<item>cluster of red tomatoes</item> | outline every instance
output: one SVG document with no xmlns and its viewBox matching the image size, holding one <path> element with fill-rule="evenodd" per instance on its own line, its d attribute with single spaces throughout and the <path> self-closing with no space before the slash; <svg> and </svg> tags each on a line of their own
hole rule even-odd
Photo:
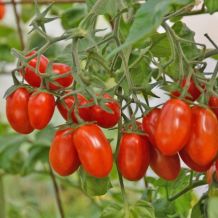
<svg viewBox="0 0 218 218">
<path fill-rule="evenodd" d="M 6 9 L 5 8 L 5 4 L 1 2 L 3 1 L 1 0 L 0 1 L 0 20 L 2 20 L 4 18 Z"/>
<path fill-rule="evenodd" d="M 63 176 L 69 175 L 76 171 L 81 164 L 86 172 L 95 177 L 100 178 L 108 176 L 113 166 L 113 155 L 111 146 L 100 127 L 105 128 L 110 128 L 115 126 L 121 118 L 121 109 L 119 103 L 107 94 L 103 94 L 104 106 L 110 110 L 107 111 L 99 105 L 94 104 L 92 99 L 88 100 L 82 94 L 71 95 L 67 92 L 62 90 L 62 88 L 72 87 L 73 77 L 71 73 L 72 68 L 66 64 L 56 63 L 52 63 L 52 73 L 45 77 L 49 61 L 45 56 L 41 55 L 39 62 L 37 57 L 30 58 L 37 53 L 34 51 L 27 55 L 28 61 L 28 65 L 23 67 L 20 73 L 31 87 L 32 93 L 25 85 L 19 88 L 7 97 L 6 108 L 6 112 L 8 120 L 12 127 L 18 132 L 26 135 L 36 129 L 40 130 L 46 127 L 52 118 L 56 105 L 63 118 L 78 123 L 80 117 L 85 123 L 80 123 L 76 128 L 68 126 L 57 131 L 51 145 L 49 156 L 51 165 L 56 172 Z M 149 165 L 157 175 L 166 180 L 174 180 L 178 175 L 181 169 L 179 156 L 192 170 L 199 172 L 207 171 L 213 164 L 216 158 L 218 149 L 218 124 L 217 115 L 218 98 L 211 96 L 209 104 L 212 108 L 212 110 L 198 106 L 191 107 L 182 100 L 173 98 L 169 100 L 163 105 L 162 109 L 156 108 L 152 110 L 143 117 L 142 123 L 136 123 L 138 127 L 138 131 L 132 132 L 131 131 L 125 132 L 123 130 L 116 159 L 118 168 L 123 177 L 129 180 L 134 181 L 141 179 L 145 174 Z M 201 94 L 191 79 L 188 89 L 188 94 L 187 99 L 195 101 Z M 173 95 L 179 96 L 181 94 L 174 91 Z M 59 98 L 55 101 L 55 94 L 58 94 Z M 187 81 L 183 81 L 181 85 L 183 87 Z M 36 72 L 37 64 L 40 75 Z M 64 100 L 59 100 L 61 95 Z"/>
<path fill-rule="evenodd" d="M 147 135 L 145 136 L 133 133 L 129 134 L 124 134 L 121 139 L 118 157 L 118 166 L 121 173 L 127 180 L 138 180 L 144 176 L 149 165 L 158 176 L 166 180 L 173 180 L 177 178 L 181 169 L 179 156 L 189 168 L 197 172 L 204 172 L 208 170 L 207 177 L 211 182 L 211 175 L 214 171 L 218 174 L 218 162 L 214 163 L 217 157 L 218 145 L 218 99 L 215 95 L 209 98 L 209 105 L 211 109 L 198 106 L 191 107 L 183 101 L 179 99 L 171 99 L 167 101 L 161 109 L 157 108 L 154 109 L 144 116 L 142 124 L 138 123 L 139 128 Z M 188 94 L 185 98 L 194 102 L 199 97 L 201 93 L 195 85 L 194 81 L 192 79 L 188 88 Z M 172 96 L 180 96 L 180 92 L 173 92 Z M 187 80 L 182 80 L 181 87 L 185 86 Z M 215 165 L 217 166 L 215 170 Z"/>
<path fill-rule="evenodd" d="M 113 159 L 111 147 L 109 142 L 100 128 L 111 128 L 117 124 L 121 116 L 121 112 L 120 105 L 108 94 L 103 94 L 104 104 L 110 111 L 106 111 L 99 105 L 94 104 L 92 99 L 88 100 L 81 94 L 77 94 L 77 106 L 73 95 L 68 95 L 61 100 L 59 99 L 55 100 L 54 94 L 58 93 L 68 94 L 60 88 L 66 88 L 72 85 L 73 81 L 73 77 L 71 73 L 72 69 L 67 64 L 55 63 L 52 64 L 52 73 L 49 77 L 46 86 L 41 87 L 43 78 L 41 75 L 45 75 L 49 60 L 41 54 L 39 62 L 37 57 L 30 58 L 37 53 L 34 51 L 27 55 L 28 61 L 28 65 L 23 67 L 20 73 L 31 87 L 31 90 L 25 86 L 21 86 L 8 96 L 6 100 L 6 112 L 7 118 L 13 129 L 19 133 L 24 134 L 29 134 L 35 129 L 40 130 L 46 127 L 52 118 L 56 105 L 63 118 L 67 120 L 70 119 L 77 124 L 77 115 L 86 123 L 76 129 L 69 128 L 61 129 L 57 131 L 51 146 L 49 158 L 52 166 L 56 172 L 63 176 L 69 175 L 75 171 L 81 163 L 86 171 L 93 176 L 98 177 L 104 177 L 108 175 L 113 165 Z M 38 75 L 36 71 L 37 63 L 40 74 Z M 92 102 L 91 106 L 86 106 Z"/>
</svg>

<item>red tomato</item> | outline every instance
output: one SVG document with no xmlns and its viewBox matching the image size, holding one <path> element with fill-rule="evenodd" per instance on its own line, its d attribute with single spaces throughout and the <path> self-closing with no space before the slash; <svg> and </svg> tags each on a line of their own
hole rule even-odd
<svg viewBox="0 0 218 218">
<path fill-rule="evenodd" d="M 44 92 L 36 92 L 32 94 L 29 100 L 28 107 L 28 112 L 31 125 L 36 129 L 40 130 L 46 127 L 50 121 L 53 115 L 55 107 L 55 101 L 54 96 L 48 93 Z"/>
<path fill-rule="evenodd" d="M 60 130 L 57 131 L 53 140 L 50 148 L 49 157 L 50 163 L 52 167 L 59 175 L 63 176 L 67 176 L 71 174 L 77 170 L 80 164 L 80 163 L 77 152 L 73 143 L 73 135 L 72 130 L 73 129 L 69 128 L 68 129 Z"/>
<path fill-rule="evenodd" d="M 109 142 L 102 131 L 97 125 L 93 124 L 89 125 L 86 125 L 82 126 L 75 130 L 74 134 L 73 135 L 73 141 L 79 156 L 79 158 L 86 172 L 90 174 L 90 175 L 98 178 L 102 178 L 108 176 L 112 168 L 113 164 L 113 157 L 111 147 Z"/>
<path fill-rule="evenodd" d="M 55 82 L 61 85 L 59 86 L 61 87 L 57 86 L 51 82 L 49 85 L 50 89 L 55 90 L 57 90 L 63 87 L 67 87 L 71 85 L 73 81 L 73 77 L 70 73 L 69 75 L 67 75 L 61 78 L 55 79 Z M 52 67 L 53 69 L 53 73 L 56 74 L 63 76 L 64 74 L 68 74 L 72 69 L 71 67 L 65 64 L 59 63 L 53 63 Z"/>
<path fill-rule="evenodd" d="M 91 107 L 92 120 L 97 122 L 98 125 L 104 128 L 110 128 L 116 125 L 118 122 L 121 116 L 121 110 L 119 104 L 115 100 L 113 101 L 112 101 L 105 103 L 105 106 L 112 110 L 112 113 L 110 113 L 104 110 L 99 105 L 95 105 Z M 113 97 L 109 96 L 111 95 L 105 94 L 102 96 L 106 99 L 110 99 Z"/>
<path fill-rule="evenodd" d="M 148 138 L 151 144 L 154 145 L 155 145 L 155 132 L 157 125 L 158 119 L 160 115 L 161 111 L 159 108 L 155 108 L 143 117 L 142 126 L 143 124 L 143 130 L 148 134 Z"/>
<path fill-rule="evenodd" d="M 28 62 L 28 64 L 29 66 L 30 64 L 31 68 L 27 66 L 24 68 L 24 72 L 21 72 L 24 78 L 28 83 L 29 84 L 34 87 L 39 87 L 41 83 L 41 79 L 32 68 L 36 69 L 38 58 L 36 57 L 34 58 Z M 45 73 L 46 71 L 47 66 L 49 61 L 48 60 L 44 55 L 41 55 L 40 57 L 39 68 L 39 72 L 41 73 Z M 26 57 L 28 58 L 33 55 L 36 54 L 36 51 L 31 51 Z"/>
<path fill-rule="evenodd" d="M 0 0 L 0 20 L 2 20 L 4 18 L 6 10 L 5 5 L 6 4 L 2 3 L 2 0 Z"/>
<path fill-rule="evenodd" d="M 162 109 L 158 120 L 157 127 L 155 133 L 155 140 L 157 148 L 165 155 L 173 155 L 180 151 L 186 144 L 188 140 L 190 135 L 191 121 L 191 110 L 187 104 L 181 100 L 177 99 L 169 99 L 165 104 Z"/>
<path fill-rule="evenodd" d="M 211 167 L 212 163 L 212 162 L 204 166 L 201 166 L 195 163 L 190 156 L 186 153 L 185 149 L 184 149 L 180 151 L 180 156 L 186 165 L 191 169 L 197 172 L 204 172 L 206 171 Z"/>
<path fill-rule="evenodd" d="M 70 110 L 73 106 L 75 101 L 73 96 L 69 96 L 65 98 L 64 101 L 66 105 L 66 108 L 65 106 L 60 100 L 57 104 L 57 106 L 59 111 L 65 120 L 68 120 L 68 110 Z M 90 107 L 86 107 L 82 108 L 78 108 L 79 114 L 80 117 L 85 121 L 91 121 L 91 114 Z M 85 105 L 89 103 L 89 101 L 82 95 L 81 94 L 77 94 L 78 104 L 79 107 Z M 72 111 L 71 116 L 72 116 L 72 120 L 77 123 L 77 119 L 76 118 L 75 113 L 76 112 Z"/>
<path fill-rule="evenodd" d="M 204 166 L 211 163 L 213 161 L 217 154 L 218 148 L 218 123 L 217 119 L 215 115 L 211 110 L 199 107 L 200 106 L 194 106 L 192 109 L 192 120 L 191 133 L 190 138 L 186 145 L 184 149 L 187 154 L 191 157 L 194 162 L 201 166 Z"/>
<path fill-rule="evenodd" d="M 214 96 L 211 96 L 209 100 L 209 105 L 210 107 L 213 111 L 217 117 L 218 119 L 218 97 Z"/>
<path fill-rule="evenodd" d="M 188 92 L 190 96 L 186 96 L 186 99 L 188 100 L 195 101 L 198 97 L 199 99 L 199 97 L 201 93 L 200 91 L 196 86 L 192 78 L 190 81 L 190 84 L 187 91 Z M 175 91 L 171 93 L 174 97 L 175 96 L 179 97 L 181 93 L 179 91 Z M 187 79 L 185 78 L 184 78 L 181 83 L 180 85 L 182 89 L 186 84 Z"/>
<path fill-rule="evenodd" d="M 33 127 L 31 125 L 29 121 L 28 112 L 28 102 L 31 94 L 24 88 L 18 88 L 17 90 L 7 97 L 6 102 L 6 112 L 7 118 L 9 122 L 13 129 L 19 133 L 24 134 L 28 134 L 32 132 L 33 131 Z"/>
<path fill-rule="evenodd" d="M 155 138 L 154 136 L 161 110 L 157 108 L 153 109 L 153 110 L 143 117 L 143 130 L 148 134 L 148 138 L 152 145 L 150 147 L 151 156 L 150 161 L 150 165 L 152 169 L 157 175 L 166 180 L 172 180 L 176 179 L 179 174 L 181 168 L 180 166 L 180 162 L 178 154 L 176 154 L 172 156 L 166 156 L 162 154 L 159 150 L 154 147 L 155 145 Z"/>
<path fill-rule="evenodd" d="M 132 181 L 136 181 L 142 178 L 145 174 L 148 167 L 150 158 L 149 151 L 149 146 L 145 137 L 143 137 L 134 133 L 130 133 L 130 134 L 127 133 L 122 136 L 120 143 L 118 155 L 118 166 L 119 170 L 124 178 L 125 178 Z"/>
<path fill-rule="evenodd" d="M 164 155 L 157 149 L 153 147 L 149 150 L 151 151 L 150 165 L 152 169 L 157 175 L 163 179 L 168 180 L 175 180 L 179 174 L 181 169 L 180 164 L 180 160 L 178 154 L 176 154 L 172 156 L 166 156 Z"/>
</svg>

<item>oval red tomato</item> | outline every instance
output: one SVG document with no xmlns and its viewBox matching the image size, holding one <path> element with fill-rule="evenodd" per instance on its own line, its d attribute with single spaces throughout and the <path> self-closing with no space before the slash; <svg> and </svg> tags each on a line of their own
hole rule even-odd
<svg viewBox="0 0 218 218">
<path fill-rule="evenodd" d="M 79 158 L 86 172 L 92 176 L 99 178 L 102 178 L 108 176 L 112 168 L 113 164 L 113 159 L 112 150 L 109 142 L 102 131 L 97 125 L 93 124 L 89 125 L 86 125 L 82 126 L 75 130 L 74 134 L 73 135 L 73 141 L 79 156 Z"/>
<path fill-rule="evenodd" d="M 145 174 L 149 164 L 150 159 L 149 150 L 149 146 L 145 138 L 141 136 L 134 133 L 130 133 L 130 134 L 127 133 L 122 136 L 119 147 L 118 156 L 118 166 L 119 170 L 124 178 L 125 178 L 132 181 L 136 181 L 142 178 Z"/>
<path fill-rule="evenodd" d="M 28 105 L 29 99 L 31 94 L 24 88 L 18 88 L 17 90 L 7 97 L 6 102 L 6 112 L 7 118 L 9 122 L 13 129 L 19 133 L 24 134 L 28 134 L 32 132 L 33 130 L 33 128 L 30 123 L 28 113 Z"/>
<path fill-rule="evenodd" d="M 166 180 L 172 180 L 176 179 L 179 174 L 181 168 L 180 165 L 180 160 L 178 154 L 176 154 L 172 156 L 167 156 L 162 154 L 159 150 L 154 147 L 155 145 L 155 138 L 154 136 L 161 110 L 157 108 L 153 109 L 153 110 L 143 117 L 143 130 L 148 134 L 148 138 L 151 143 L 150 150 L 150 155 L 151 153 L 150 160 L 150 165 L 153 171 L 160 177 Z"/>
<path fill-rule="evenodd" d="M 165 104 L 162 109 L 158 120 L 157 127 L 155 133 L 155 142 L 158 149 L 165 155 L 173 155 L 180 151 L 186 144 L 188 140 L 190 135 L 191 123 L 191 117 L 192 115 L 190 107 L 184 102 L 182 100 L 176 99 L 169 99 Z"/>
<path fill-rule="evenodd" d="M 118 122 L 121 116 L 121 111 L 120 106 L 117 101 L 113 100 L 106 103 L 105 102 L 105 107 L 109 107 L 107 108 L 111 109 L 112 113 L 110 113 L 104 110 L 101 106 L 97 105 L 92 106 L 91 109 L 91 114 L 92 120 L 97 122 L 98 125 L 104 128 L 110 128 L 116 125 Z M 111 95 L 105 94 L 102 96 L 106 99 L 112 99 Z"/>
<path fill-rule="evenodd" d="M 85 121 L 91 121 L 91 111 L 90 107 L 88 107 L 80 108 L 80 107 L 89 103 L 89 102 L 83 95 L 79 94 L 77 94 L 78 104 L 79 109 L 78 107 L 79 116 Z M 64 97 L 64 101 L 66 105 L 66 106 L 60 101 L 58 101 L 57 106 L 59 111 L 65 120 L 68 120 L 68 112 L 73 106 L 75 102 L 75 100 L 73 96 L 69 96 L 65 98 Z M 72 111 L 71 116 L 72 116 L 72 120 L 77 123 L 77 119 L 74 111 Z"/>
<path fill-rule="evenodd" d="M 44 92 L 36 92 L 32 94 L 29 100 L 28 107 L 28 112 L 31 125 L 36 129 L 40 130 L 46 127 L 50 121 L 53 115 L 55 107 L 55 101 L 54 96 L 48 93 Z"/>
<path fill-rule="evenodd" d="M 193 170 L 197 172 L 204 172 L 206 171 L 211 167 L 212 163 L 212 162 L 204 166 L 201 166 L 195 163 L 192 159 L 188 154 L 189 153 L 186 153 L 185 149 L 184 149 L 180 151 L 180 156 L 181 158 L 188 167 Z"/>
<path fill-rule="evenodd" d="M 2 20 L 4 18 L 6 10 L 5 5 L 2 1 L 3 0 L 0 0 L 0 20 Z"/>
<path fill-rule="evenodd" d="M 201 93 L 200 91 L 196 86 L 192 78 L 190 81 L 190 84 L 187 91 L 190 96 L 186 96 L 186 99 L 188 100 L 195 101 L 198 97 L 199 99 L 199 97 Z M 181 83 L 180 85 L 182 89 L 186 84 L 187 82 L 187 80 L 188 79 L 184 78 Z M 171 93 L 173 96 L 179 97 L 181 93 L 178 91 L 175 91 Z"/>
<path fill-rule="evenodd" d="M 211 96 L 208 103 L 211 109 L 212 111 L 213 109 L 213 111 L 217 117 L 218 119 L 218 97 L 214 96 Z"/>
<path fill-rule="evenodd" d="M 77 170 L 80 164 L 79 158 L 77 152 L 73 143 L 73 135 L 71 127 L 66 129 L 57 131 L 53 140 L 51 144 L 49 155 L 49 157 L 50 163 L 52 167 L 59 175 L 63 176 L 67 176 L 71 174 Z"/>
<path fill-rule="evenodd" d="M 61 86 L 58 86 L 51 82 L 49 85 L 50 89 L 55 90 L 57 90 L 63 87 L 67 87 L 71 85 L 73 81 L 73 76 L 70 74 L 69 73 L 72 69 L 71 67 L 65 64 L 59 63 L 53 63 L 52 65 L 53 73 L 61 76 L 61 78 L 55 79 L 55 82 L 59 84 Z"/>
<path fill-rule="evenodd" d="M 202 108 L 198 106 L 194 106 L 192 109 L 192 122 L 190 139 L 189 140 L 184 148 L 185 152 L 191 157 L 194 162 L 201 166 L 204 166 L 211 163 L 213 161 L 217 154 L 218 148 L 218 122 L 216 117 L 214 113 L 209 109 Z"/>
<path fill-rule="evenodd" d="M 176 154 L 172 156 L 166 156 L 164 155 L 157 149 L 153 147 L 149 150 L 151 151 L 150 165 L 152 169 L 157 175 L 163 179 L 168 180 L 175 180 L 178 176 L 180 172 L 181 168 L 180 164 L 180 160 L 178 154 Z"/>
<path fill-rule="evenodd" d="M 159 108 L 156 108 L 152 110 L 147 114 L 143 117 L 142 126 L 143 126 L 143 130 L 148 134 L 148 138 L 151 144 L 154 145 L 155 145 L 155 133 L 157 126 L 157 124 L 161 111 Z"/>
<path fill-rule="evenodd" d="M 41 78 L 36 74 L 36 70 L 38 58 L 36 57 L 32 59 L 27 63 L 32 67 L 25 66 L 23 73 L 22 71 L 21 73 L 26 81 L 27 81 L 27 83 L 34 87 L 39 87 L 41 83 Z M 40 55 L 39 68 L 39 72 L 41 73 L 45 73 L 46 71 L 47 66 L 49 61 L 48 60 L 44 55 Z M 31 51 L 26 57 L 28 58 L 33 55 L 36 54 L 36 51 Z"/>
</svg>

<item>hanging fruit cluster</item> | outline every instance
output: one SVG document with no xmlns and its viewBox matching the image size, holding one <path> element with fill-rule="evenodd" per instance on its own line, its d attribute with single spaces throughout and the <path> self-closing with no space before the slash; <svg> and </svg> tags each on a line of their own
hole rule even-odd
<svg viewBox="0 0 218 218">
<path fill-rule="evenodd" d="M 99 178 L 108 177 L 113 165 L 113 155 L 110 143 L 104 134 L 100 127 L 105 128 L 111 128 L 118 124 L 121 119 L 121 105 L 107 93 L 102 95 L 102 105 L 95 104 L 94 99 L 88 99 L 80 93 L 71 91 L 74 86 L 73 70 L 70 66 L 60 63 L 55 63 L 49 64 L 49 60 L 43 55 L 36 56 L 37 52 L 33 51 L 25 56 L 27 64 L 20 67 L 20 74 L 29 85 L 23 84 L 7 96 L 6 109 L 7 118 L 13 129 L 19 133 L 24 134 L 30 134 L 34 129 L 41 130 L 46 127 L 52 118 L 56 106 L 60 113 L 68 123 L 57 131 L 51 145 L 49 156 L 51 166 L 59 175 L 68 176 L 77 170 L 80 165 L 92 176 Z M 145 174 L 149 165 L 158 176 L 166 180 L 173 180 L 177 178 L 181 169 L 179 155 L 190 169 L 199 172 L 203 172 L 208 170 L 212 165 L 217 156 L 218 146 L 218 133 L 217 106 L 218 101 L 216 96 L 211 96 L 209 100 L 209 105 L 212 109 L 202 107 L 197 105 L 191 107 L 183 100 L 173 97 L 182 95 L 178 90 L 171 93 L 172 98 L 165 103 L 162 108 L 154 108 L 144 115 L 142 123 L 135 121 L 127 125 L 120 131 L 121 137 L 116 155 L 118 168 L 123 177 L 129 180 L 134 181 L 141 179 Z M 190 101 L 194 101 L 199 97 L 201 93 L 195 85 L 194 81 L 190 78 L 186 99 Z M 188 80 L 183 79 L 180 86 L 185 87 Z M 96 97 L 101 96 L 98 93 Z"/>
</svg>

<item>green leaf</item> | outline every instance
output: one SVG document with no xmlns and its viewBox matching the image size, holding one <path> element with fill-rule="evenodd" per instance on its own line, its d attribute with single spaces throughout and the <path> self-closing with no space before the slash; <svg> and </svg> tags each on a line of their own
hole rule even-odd
<svg viewBox="0 0 218 218">
<path fill-rule="evenodd" d="M 91 11 L 91 13 L 93 13 L 97 15 L 103 15 L 108 14 L 112 16 L 115 16 L 117 13 L 120 8 L 120 10 L 122 9 L 122 5 L 121 5 L 120 1 L 114 0 L 109 0 L 111 1 L 105 0 L 86 0 L 88 7 Z"/>
<path fill-rule="evenodd" d="M 54 127 L 53 127 L 49 125 L 49 126 L 44 129 L 37 132 L 35 136 L 35 140 L 37 144 L 42 145 L 50 146 L 51 143 L 55 133 L 55 131 Z"/>
<path fill-rule="evenodd" d="M 113 218 L 111 217 L 118 218 L 123 218 L 125 217 L 125 213 L 123 209 L 123 206 L 120 204 L 110 204 L 109 206 L 105 207 L 101 215 L 101 218 Z"/>
<path fill-rule="evenodd" d="M 48 163 L 48 159 L 49 147 L 45 146 L 42 146 L 37 144 L 33 144 L 29 149 L 28 152 L 28 156 L 25 161 L 23 169 L 23 174 L 25 175 L 32 172 L 35 167 L 37 163 L 41 162 L 42 163 Z"/>
<path fill-rule="evenodd" d="M 218 1 L 216 0 L 205 0 L 204 3 L 206 6 L 209 13 L 212 14 L 217 11 L 218 11 Z"/>
<path fill-rule="evenodd" d="M 209 197 L 208 206 L 208 218 L 217 218 L 218 216 L 218 212 L 217 208 L 218 202 L 218 197 L 211 197 L 210 199 Z"/>
<path fill-rule="evenodd" d="M 108 190 L 112 187 L 112 185 L 109 178 L 108 177 L 102 178 L 101 179 L 93 177 L 89 175 L 88 175 L 81 167 L 79 171 L 81 180 L 82 188 L 88 195 L 93 196 L 98 196 L 106 194 Z"/>
<path fill-rule="evenodd" d="M 140 8 L 136 12 L 134 21 L 130 29 L 128 36 L 126 40 L 122 45 L 111 52 L 110 56 L 114 55 L 116 53 L 122 49 L 126 47 L 135 43 L 140 40 L 145 39 L 148 37 L 159 27 L 163 20 L 164 16 L 170 12 L 173 5 L 185 5 L 191 2 L 191 0 L 163 0 L 165 1 L 159 0 L 148 0 L 146 3 L 142 4 Z"/>
<path fill-rule="evenodd" d="M 85 5 L 80 6 L 74 7 L 65 11 L 61 16 L 61 23 L 64 29 L 67 29 L 76 28 L 84 17 L 85 17 L 86 13 L 86 9 Z"/>
<path fill-rule="evenodd" d="M 24 154 L 21 149 L 21 147 L 23 144 L 27 139 L 25 136 L 16 134 L 7 134 L 9 135 L 1 136 L 0 139 L 0 169 L 1 169 L 6 172 L 11 174 L 15 174 L 20 173 L 24 163 Z"/>
<path fill-rule="evenodd" d="M 201 200 L 192 208 L 191 217 L 192 218 L 204 218 L 205 217 L 204 214 L 204 205 L 203 205 Z"/>
<path fill-rule="evenodd" d="M 127 208 L 123 206 L 120 204 L 112 204 L 104 209 L 101 215 L 101 218 L 113 218 L 111 217 L 118 218 L 155 218 L 154 210 L 150 203 L 146 201 L 140 200 L 135 203 L 136 204 L 131 205 Z"/>
</svg>

